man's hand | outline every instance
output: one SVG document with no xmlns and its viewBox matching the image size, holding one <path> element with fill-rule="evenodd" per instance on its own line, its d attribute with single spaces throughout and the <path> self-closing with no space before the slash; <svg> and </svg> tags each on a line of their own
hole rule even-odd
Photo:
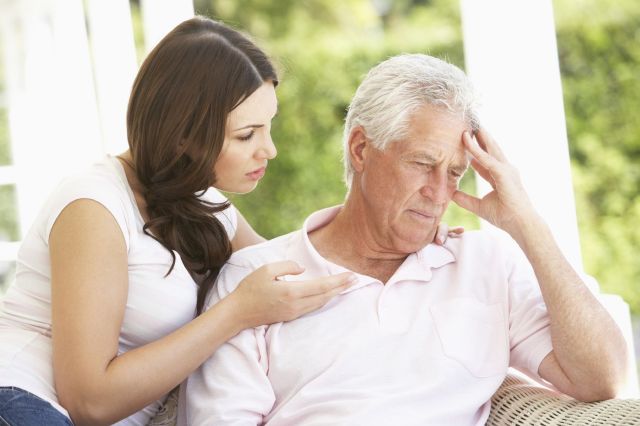
<svg viewBox="0 0 640 426">
<path fill-rule="evenodd" d="M 508 161 L 495 142 L 486 131 L 480 130 L 475 141 L 467 131 L 462 136 L 465 147 L 472 156 L 471 165 L 494 189 L 481 199 L 456 190 L 453 196 L 454 202 L 509 233 L 520 246 L 533 268 L 549 313 L 551 338 L 554 350 L 541 362 L 538 371 L 541 377 L 550 382 L 559 390 L 583 401 L 595 401 L 614 397 L 624 383 L 626 371 L 626 342 L 615 322 L 586 286 L 559 249 L 547 225 L 535 210 L 522 185 L 518 172 Z"/>
<path fill-rule="evenodd" d="M 462 136 L 463 142 L 467 150 L 472 156 L 471 165 L 475 171 L 490 184 L 493 189 L 481 199 L 457 190 L 452 197 L 453 201 L 464 209 L 468 210 L 507 232 L 517 240 L 517 236 L 522 224 L 537 216 L 536 212 L 525 191 L 520 179 L 518 171 L 507 160 L 495 141 L 484 129 L 480 129 L 474 139 L 466 130 Z"/>
</svg>

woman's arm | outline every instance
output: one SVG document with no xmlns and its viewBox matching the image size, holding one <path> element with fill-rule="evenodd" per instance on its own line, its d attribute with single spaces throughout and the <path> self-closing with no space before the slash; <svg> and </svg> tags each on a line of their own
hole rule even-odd
<svg viewBox="0 0 640 426">
<path fill-rule="evenodd" d="M 312 281 L 293 287 L 284 281 L 273 286 L 276 276 L 300 273 L 300 268 L 292 262 L 284 262 L 261 268 L 248 276 L 230 296 L 178 330 L 158 340 L 118 356 L 118 341 L 128 294 L 128 264 L 126 247 L 123 235 L 113 216 L 100 203 L 82 198 L 68 205 L 59 216 L 52 229 L 49 239 L 52 279 L 53 360 L 55 384 L 60 403 L 65 407 L 75 424 L 111 424 L 132 414 L 159 398 L 180 383 L 224 342 L 244 328 L 297 317 L 319 307 L 350 285 L 347 274 Z M 318 294 L 309 304 L 308 294 Z"/>
</svg>

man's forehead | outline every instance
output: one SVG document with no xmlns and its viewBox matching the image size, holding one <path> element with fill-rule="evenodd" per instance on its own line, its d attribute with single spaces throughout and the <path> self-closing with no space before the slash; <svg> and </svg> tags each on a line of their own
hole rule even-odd
<svg viewBox="0 0 640 426">
<path fill-rule="evenodd" d="M 396 146 L 390 147 L 395 155 L 399 155 L 404 158 L 410 157 L 426 159 L 432 162 L 462 165 L 466 166 L 469 162 L 463 142 L 462 137 L 464 131 L 472 132 L 472 126 L 462 113 L 450 111 L 441 107 L 428 104 L 415 110 L 411 115 L 406 131 L 390 144 Z"/>
<path fill-rule="evenodd" d="M 459 135 L 456 133 L 448 135 L 420 134 L 409 135 L 402 140 L 397 141 L 397 147 L 403 156 L 408 156 L 430 158 L 438 160 L 449 159 L 466 160 L 466 151 L 462 139 L 462 130 Z"/>
<path fill-rule="evenodd" d="M 459 149 L 449 150 L 445 149 L 436 145 L 429 145 L 422 148 L 418 148 L 411 150 L 405 151 L 403 157 L 416 160 L 421 160 L 432 163 L 441 163 L 445 162 L 448 164 L 452 164 L 456 166 L 465 167 L 469 164 L 470 158 L 462 144 Z"/>
</svg>

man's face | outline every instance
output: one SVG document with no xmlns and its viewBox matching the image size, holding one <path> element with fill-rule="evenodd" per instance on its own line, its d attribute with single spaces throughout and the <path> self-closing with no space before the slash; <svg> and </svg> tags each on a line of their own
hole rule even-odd
<svg viewBox="0 0 640 426">
<path fill-rule="evenodd" d="M 441 219 L 461 178 L 469 165 L 462 142 L 463 131 L 471 130 L 459 114 L 454 114 L 441 107 L 426 105 L 417 110 L 412 116 L 407 137 L 390 143 L 384 151 L 375 150 L 369 143 L 363 152 L 361 169 L 358 178 L 367 218 L 378 244 L 393 253 L 412 253 L 424 247 L 432 241 Z"/>
</svg>

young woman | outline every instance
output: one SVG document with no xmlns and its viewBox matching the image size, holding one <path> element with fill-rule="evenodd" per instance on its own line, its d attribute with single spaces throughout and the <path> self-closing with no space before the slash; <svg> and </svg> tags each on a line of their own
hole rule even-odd
<svg viewBox="0 0 640 426">
<path fill-rule="evenodd" d="M 127 118 L 129 150 L 117 157 L 108 157 L 83 173 L 63 181 L 44 206 L 18 252 L 16 280 L 5 297 L 0 316 L 0 425 L 145 424 L 154 414 L 164 397 L 215 351 L 218 346 L 244 328 L 290 320 L 318 308 L 353 283 L 351 273 L 303 282 L 278 281 L 278 276 L 302 273 L 302 266 L 289 262 L 272 263 L 247 276 L 234 293 L 205 312 L 200 312 L 218 272 L 233 251 L 263 240 L 217 190 L 246 194 L 254 189 L 276 152 L 269 130 L 277 108 L 275 88 L 279 81 L 266 55 L 243 35 L 224 25 L 198 16 L 179 25 L 163 39 L 142 64 L 132 89 Z M 447 234 L 444 226 L 440 238 Z"/>
</svg>

